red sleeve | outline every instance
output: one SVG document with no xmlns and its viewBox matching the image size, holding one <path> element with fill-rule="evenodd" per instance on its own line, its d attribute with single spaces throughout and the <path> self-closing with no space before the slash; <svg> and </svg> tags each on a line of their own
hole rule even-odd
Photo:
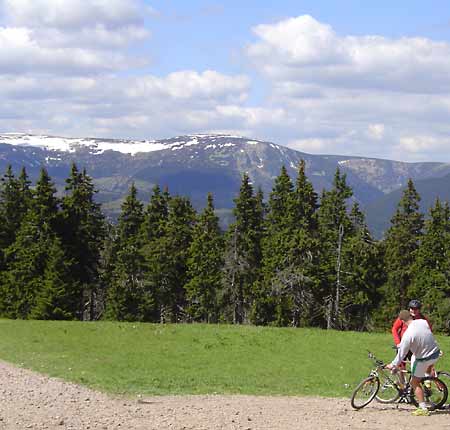
<svg viewBox="0 0 450 430">
<path fill-rule="evenodd" d="M 394 341 L 395 345 L 399 345 L 401 341 L 401 332 L 403 323 L 402 322 L 399 318 L 397 318 L 394 323 L 392 327 L 392 334 Z"/>
</svg>

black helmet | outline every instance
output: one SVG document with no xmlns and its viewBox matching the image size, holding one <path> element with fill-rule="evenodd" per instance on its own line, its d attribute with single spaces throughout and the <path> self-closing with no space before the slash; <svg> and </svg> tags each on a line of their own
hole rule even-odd
<svg viewBox="0 0 450 430">
<path fill-rule="evenodd" d="M 421 302 L 418 300 L 414 299 L 410 301 L 408 305 L 408 308 L 421 308 Z"/>
</svg>

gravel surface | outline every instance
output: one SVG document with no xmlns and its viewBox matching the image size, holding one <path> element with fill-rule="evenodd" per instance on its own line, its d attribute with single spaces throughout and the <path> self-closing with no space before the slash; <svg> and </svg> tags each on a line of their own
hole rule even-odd
<svg viewBox="0 0 450 430">
<path fill-rule="evenodd" d="M 449 411 L 434 412 L 430 417 L 412 417 L 410 406 L 381 405 L 374 402 L 361 411 L 353 411 L 348 399 L 334 399 L 303 397 L 233 396 L 170 396 L 137 398 L 114 397 L 54 378 L 50 378 L 0 361 L 0 429 L 100 429 L 185 430 L 190 429 L 219 430 L 280 430 L 303 429 L 311 430 L 360 429 L 404 429 L 416 425 L 423 429 L 450 429 Z"/>
</svg>

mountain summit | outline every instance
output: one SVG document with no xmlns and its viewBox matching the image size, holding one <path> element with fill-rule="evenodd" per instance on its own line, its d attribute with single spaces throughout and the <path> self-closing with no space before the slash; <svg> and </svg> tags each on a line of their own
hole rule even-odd
<svg viewBox="0 0 450 430">
<path fill-rule="evenodd" d="M 14 133 L 0 134 L 0 168 L 4 171 L 9 163 L 16 172 L 24 165 L 31 178 L 35 180 L 41 166 L 46 168 L 60 190 L 62 190 L 72 162 L 83 168 L 92 176 L 99 191 L 98 200 L 103 203 L 106 212 L 112 214 L 117 213 L 122 199 L 133 181 L 136 185 L 143 200 L 148 199 L 155 184 L 169 188 L 170 193 L 188 195 L 197 207 L 203 206 L 208 192 L 213 192 L 217 209 L 230 209 L 238 192 L 242 173 L 247 171 L 255 187 L 261 187 L 267 197 L 272 187 L 274 178 L 280 173 L 281 166 L 285 166 L 292 178 L 295 178 L 300 160 L 304 159 L 306 163 L 306 173 L 319 194 L 323 188 L 330 188 L 337 166 L 347 175 L 348 182 L 354 190 L 354 197 L 364 207 L 373 206 L 380 198 L 403 187 L 409 178 L 418 181 L 433 178 L 445 178 L 450 172 L 450 164 L 433 162 L 409 163 L 369 158 L 332 155 L 315 155 L 303 153 L 275 143 L 235 136 L 219 134 L 206 134 L 190 135 L 158 140 L 135 140 L 88 138 L 74 138 Z"/>
</svg>

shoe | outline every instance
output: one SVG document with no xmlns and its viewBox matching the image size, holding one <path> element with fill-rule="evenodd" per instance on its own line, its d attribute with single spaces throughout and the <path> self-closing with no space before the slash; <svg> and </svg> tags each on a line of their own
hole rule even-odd
<svg viewBox="0 0 450 430">
<path fill-rule="evenodd" d="M 430 415 L 430 411 L 426 410 L 428 409 L 417 408 L 416 410 L 412 412 L 412 415 L 415 416 L 428 416 Z"/>
</svg>

